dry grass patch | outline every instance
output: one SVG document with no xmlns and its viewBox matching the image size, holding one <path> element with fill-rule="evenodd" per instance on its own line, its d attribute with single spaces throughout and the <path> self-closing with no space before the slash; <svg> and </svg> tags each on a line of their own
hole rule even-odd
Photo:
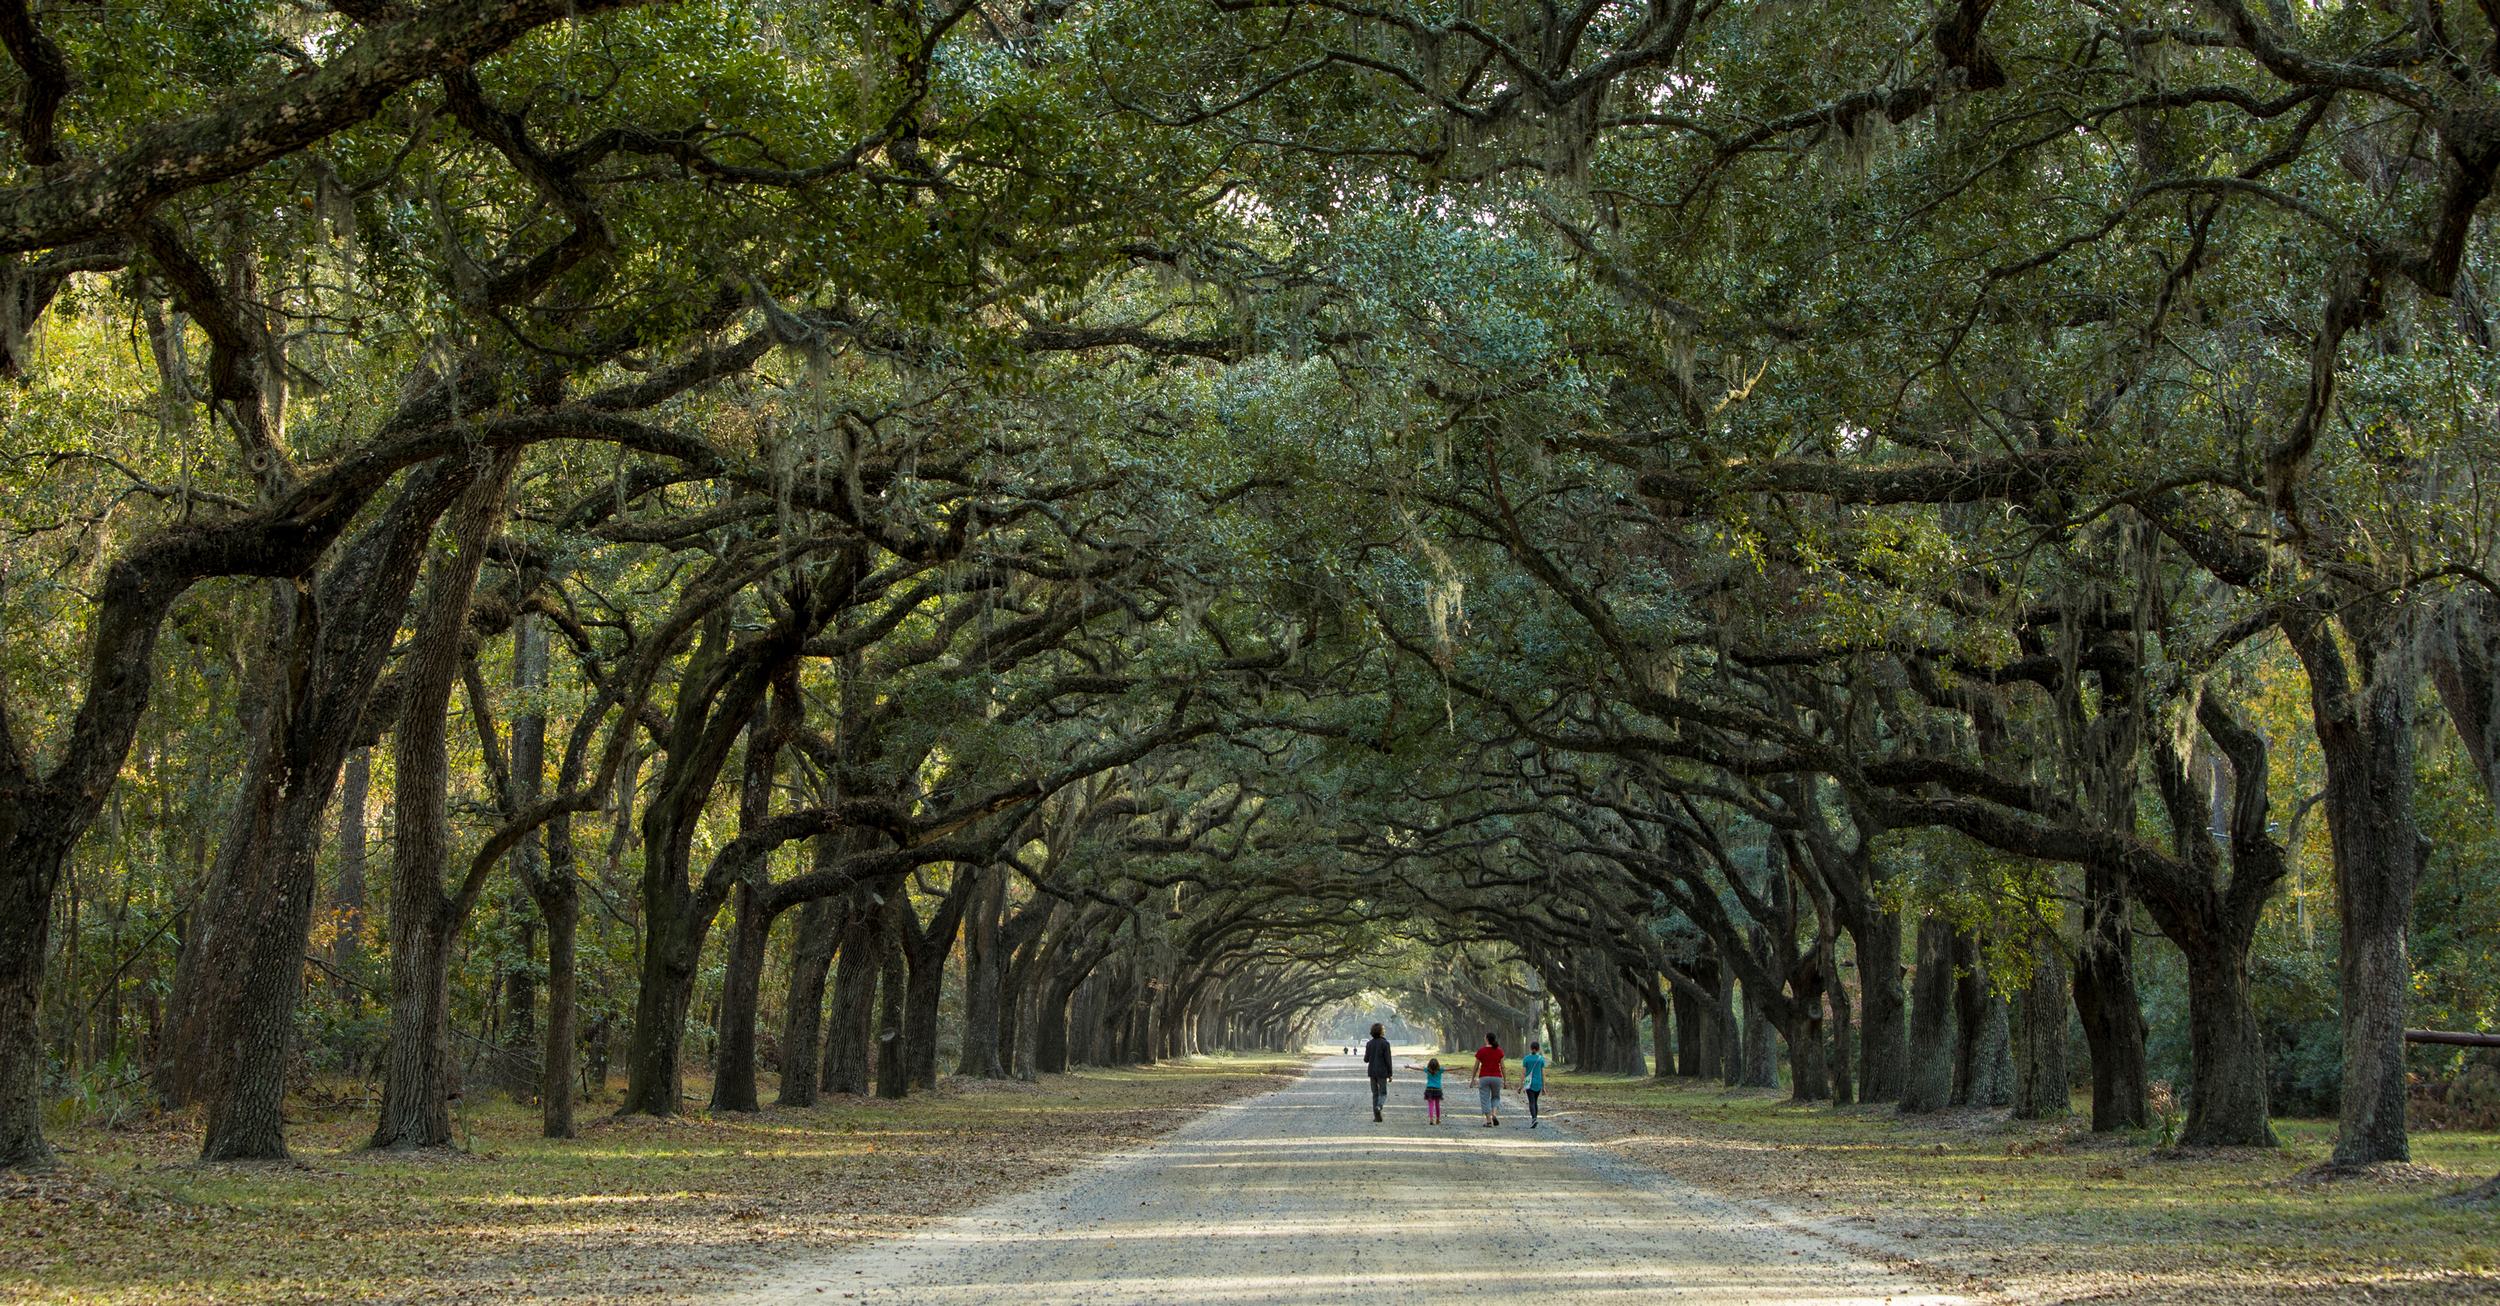
<svg viewBox="0 0 2500 1306">
<path fill-rule="evenodd" d="M 1950 1112 L 1916 1120 L 1882 1107 L 1830 1109 L 1792 1106 L 1773 1093 L 1557 1075 L 1550 1101 L 1587 1134 L 1628 1158 L 1708 1189 L 1768 1204 L 1864 1250 L 1910 1265 L 1959 1290 L 2011 1301 L 2500 1301 L 2500 1226 L 2490 1205 L 2451 1202 L 2452 1194 L 2500 1171 L 2500 1133 L 2417 1134 L 2413 1164 L 2322 1183 L 2319 1166 L 2331 1152 L 2333 1122 L 2278 1121 L 2281 1149 L 2154 1153 L 2145 1138 L 2093 1136 L 2081 1120 L 2047 1124 L 2009 1121 L 2004 1112 Z"/>
<path fill-rule="evenodd" d="M 1302 1057 L 1207 1057 L 1163 1066 L 1048 1077 L 1039 1084 L 958 1084 L 898 1103 L 856 1098 L 744 1117 L 609 1118 L 587 1113 L 579 1140 L 538 1139 L 534 1110 L 500 1102 L 470 1107 L 461 1120 L 468 1151 L 410 1156 L 360 1150 L 372 1124 L 365 1112 L 335 1109 L 301 1118 L 291 1133 L 297 1160 L 277 1165 L 199 1165 L 197 1129 L 174 1120 L 114 1132 L 74 1131 L 60 1138 L 64 1167 L 34 1179 L 0 1178 L 0 1303 L 434 1302 L 535 1300 L 579 1303 L 649 1301 L 796 1255 L 893 1233 L 1062 1172 L 1086 1158 L 1163 1133 L 1208 1106 L 1279 1086 Z"/>
</svg>

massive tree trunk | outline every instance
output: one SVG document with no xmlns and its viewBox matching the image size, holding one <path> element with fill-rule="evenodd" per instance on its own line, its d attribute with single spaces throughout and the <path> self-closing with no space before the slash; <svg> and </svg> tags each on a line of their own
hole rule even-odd
<svg viewBox="0 0 2500 1306">
<path fill-rule="evenodd" d="M 2325 809 L 2330 825 L 2341 932 L 2339 955 L 2343 1068 L 2336 1165 L 2355 1165 L 2410 1159 L 2403 1032 L 2410 991 L 2409 935 L 2414 895 L 2427 847 L 2413 812 L 2415 675 L 2382 653 L 2398 632 L 2382 601 L 2372 600 L 2343 617 L 2354 655 L 2349 661 L 2322 619 L 2311 617 L 2284 624 L 2309 676 L 2314 725 L 2325 766 Z"/>
<path fill-rule="evenodd" d="M 714 1066 L 714 1089 L 709 1108 L 715 1112 L 754 1112 L 760 1109 L 757 1081 L 756 1038 L 762 975 L 771 926 L 777 911 L 753 885 L 741 883 L 734 892 L 734 914 L 727 947 L 719 1018 L 715 1024 L 718 1037 Z"/>
<path fill-rule="evenodd" d="M 815 1105 L 819 1087 L 820 1031 L 824 1028 L 826 985 L 840 937 L 843 902 L 836 897 L 813 898 L 799 908 L 795 922 L 781 1036 L 779 1085 L 775 1102 L 782 1106 L 802 1107 Z M 829 836 L 815 839 L 817 866 L 823 869 Z"/>
<path fill-rule="evenodd" d="M 1937 916 L 1922 917 L 1917 934 L 1912 1001 L 1908 1031 L 1908 1064 L 1898 1108 L 1905 1113 L 1929 1113 L 1948 1106 L 1953 1085 L 1955 999 L 1956 987 L 1953 964 L 1954 930 L 1948 922 Z"/>
<path fill-rule="evenodd" d="M 557 816 L 547 832 L 548 874 L 531 892 L 546 931 L 547 951 L 546 1015 L 543 1027 L 539 1087 L 543 1136 L 550 1138 L 570 1138 L 576 1135 L 575 1112 L 576 1045 L 579 1033 L 577 946 L 579 906 L 575 874 L 571 816 Z"/>
<path fill-rule="evenodd" d="M 395 736 L 393 791 L 395 812 L 391 928 L 390 1026 L 383 1067 L 383 1092 L 372 1147 L 401 1149 L 448 1146 L 452 1140 L 449 1103 L 454 1075 L 449 1008 L 449 967 L 453 942 L 483 884 L 474 873 L 450 891 L 444 882 L 451 858 L 448 804 L 448 704 L 457 679 L 472 596 L 518 454 L 506 453 L 488 458 L 450 516 L 451 547 L 427 568 L 426 588 L 401 676 L 401 713 Z"/>
<path fill-rule="evenodd" d="M 2159 743 L 2155 774 L 2185 871 L 2165 870 L 2160 862 L 2138 868 L 2134 875 L 2148 910 L 2184 955 L 2189 978 L 2190 1094 L 2183 1144 L 2194 1146 L 2271 1146 L 2275 1140 L 2268 1115 L 2265 1051 L 2250 998 L 2248 958 L 2265 898 L 2285 874 L 2285 860 L 2269 819 L 2266 750 L 2262 737 L 2240 722 L 2218 695 L 2209 691 L 2197 704 L 2198 719 L 2228 762 L 2229 798 L 2195 780 L 2175 746 Z M 2227 819 L 2230 872 L 2226 880 L 2212 830 L 2217 810 Z"/>
<path fill-rule="evenodd" d="M 1901 962 L 1902 918 L 1893 911 L 1871 911 L 1847 924 L 1856 947 L 1860 980 L 1861 1019 L 1858 1034 L 1860 1053 L 1858 1099 L 1863 1102 L 1898 1102 L 1908 1075 L 1907 1007 Z"/>
<path fill-rule="evenodd" d="M 2047 1119 L 2064 1117 L 2069 1111 L 2068 1015 L 2070 1000 L 2067 966 L 2053 935 L 2043 934 L 2033 945 L 2033 971 L 2016 1004 L 2013 1033 L 2016 1045 L 2013 1115 L 2018 1119 Z"/>
<path fill-rule="evenodd" d="M 1037 1005 L 1034 1038 L 1034 1066 L 1038 1074 L 1065 1074 L 1069 1060 L 1071 1004 L 1082 977 L 1053 974 L 1043 983 Z"/>
<path fill-rule="evenodd" d="M 618 1113 L 676 1114 L 682 1094 L 681 1058 L 684 1033 L 699 957 L 699 940 L 690 939 L 692 902 L 666 892 L 645 895 L 645 943 L 636 994 L 633 1030 L 628 1055 L 628 1085 Z M 646 848 L 646 857 L 660 861 L 657 849 Z"/>
<path fill-rule="evenodd" d="M 1817 1002 L 1827 1001 L 1831 1019 L 1828 1042 L 1832 1100 L 1837 1105 L 1847 1105 L 1853 1101 L 1855 1088 L 1851 1073 L 1852 1031 L 1852 1001 L 1840 971 L 1836 947 L 1827 942 L 1818 952 L 1818 961 L 1824 976 L 1825 996 Z"/>
<path fill-rule="evenodd" d="M 978 874 L 959 867 L 928 922 L 922 925 L 906 900 L 900 921 L 908 970 L 901 1056 L 907 1068 L 907 1084 L 924 1089 L 935 1089 L 937 1081 L 939 1010 L 947 961 L 952 953 L 965 914 L 980 883 Z M 897 898 L 906 896 L 898 886 Z"/>
<path fill-rule="evenodd" d="M 910 1092 L 911 1078 L 906 1047 L 908 965 L 903 919 L 911 914 L 907 886 L 898 883 L 888 894 L 882 924 L 879 1005 L 873 1072 L 877 1097 L 900 1100 Z"/>
<path fill-rule="evenodd" d="M 2191 1086 L 2181 1144 L 2191 1146 L 2273 1146 L 2276 1140 L 2269 1121 L 2266 1052 L 2252 1006 L 2245 947 L 2218 940 L 2214 945 L 2190 950 L 2187 956 L 2190 1000 Z"/>
<path fill-rule="evenodd" d="M 915 939 L 906 954 L 908 964 L 902 1058 L 907 1067 L 907 1080 L 912 1087 L 931 1091 L 937 1084 L 939 1016 L 946 965 L 952 950 L 954 920 L 943 921 L 948 933 L 942 944 L 936 939 L 937 929 L 934 925 L 921 938 Z"/>
<path fill-rule="evenodd" d="M 1957 933 L 1953 950 L 1958 1037 L 1955 1044 L 1952 1104 L 1996 1108 L 2012 1101 L 2014 1072 L 2006 1001 L 1994 992 L 1974 937 Z"/>
<path fill-rule="evenodd" d="M 31 1169 L 49 1165 L 53 1158 L 42 1131 L 45 1058 L 38 1031 L 37 1008 L 48 950 L 53 895 L 74 837 L 23 819 L 14 794 L 0 793 L 0 1169 Z"/>
<path fill-rule="evenodd" d="M 862 1094 L 869 1092 L 879 973 L 884 965 L 883 904 L 871 890 L 855 888 L 843 904 L 838 961 L 827 1019 L 823 1066 L 823 1090 L 829 1093 Z"/>
<path fill-rule="evenodd" d="M 2143 1128 L 2148 1121 L 2148 1077 L 2145 1023 L 2134 980 L 2132 912 L 2122 873 L 2112 867 L 2086 866 L 2081 938 L 2074 969 L 2074 998 L 2090 1062 L 2093 1131 L 2102 1133 Z"/>
<path fill-rule="evenodd" d="M 1649 983 L 1640 986 L 1639 990 L 1651 1023 L 1652 1077 L 1665 1078 L 1676 1073 L 1677 1051 L 1671 1005 L 1665 984 L 1657 976 L 1652 976 Z"/>
<path fill-rule="evenodd" d="M 1702 1038 L 1702 1011 L 1700 999 L 1678 987 L 1671 992 L 1670 999 L 1674 1017 L 1676 1057 L 1673 1073 L 1685 1077 L 1703 1077 L 1709 1073 L 1703 1065 Z"/>
<path fill-rule="evenodd" d="M 1829 1100 L 1833 1097 L 1827 1058 L 1829 1045 L 1819 1015 L 1800 1012 L 1793 1015 L 1781 1028 L 1782 1036 L 1786 1044 L 1791 1072 L 1791 1100 L 1802 1103 Z"/>
<path fill-rule="evenodd" d="M 1757 993 L 1755 985 L 1748 983 L 1743 986 L 1743 1020 L 1738 1087 L 1777 1087 L 1779 1040 L 1765 999 Z"/>
<path fill-rule="evenodd" d="M 1012 945 L 1005 971 L 1000 1040 L 1011 1074 L 1028 1082 L 1036 1077 L 1034 1026 L 1037 1012 L 1041 966 L 1049 928 L 1057 916 L 1058 899 L 1043 895 L 1019 911 L 1006 934 Z"/>
<path fill-rule="evenodd" d="M 406 902 L 407 894 L 393 895 L 390 1030 L 382 1065 L 383 1091 L 377 1127 L 369 1143 L 372 1147 L 402 1149 L 448 1146 L 452 1139 L 448 1100 L 453 1076 L 449 1025 L 448 966 L 452 929 L 433 902 Z M 398 834 L 399 848 L 408 848 L 412 842 L 404 825 Z M 410 779 L 404 771 L 395 778 L 395 792 Z"/>
<path fill-rule="evenodd" d="M 965 964 L 965 1006 L 963 1043 L 957 1073 L 965 1077 L 1004 1078 L 1007 1071 L 1001 1053 L 1001 1008 L 1004 997 L 1005 965 L 1000 953 L 1000 935 L 1007 883 L 1004 867 L 983 867 L 964 924 Z"/>
</svg>

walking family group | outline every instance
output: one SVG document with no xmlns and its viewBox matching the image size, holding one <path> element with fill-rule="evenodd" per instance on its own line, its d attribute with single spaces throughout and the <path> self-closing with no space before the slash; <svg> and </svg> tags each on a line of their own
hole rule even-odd
<svg viewBox="0 0 2500 1306">
<path fill-rule="evenodd" d="M 1474 1052 L 1471 1073 L 1485 1127 L 1497 1127 L 1505 1076 L 1505 1054 L 1495 1033 L 1486 1033 L 1483 1044 Z M 1392 1049 L 1382 1025 L 1375 1023 L 1363 1048 L 1375 1123 L 1383 1120 L 1393 1068 Z M 1530 1129 L 1539 1128 L 1546 1059 L 1539 1043 L 1531 1040 L 1526 1055 L 1520 1058 L 1521 1088 L 1526 1098 Z M 1423 1094 L 1427 1125 L 1442 1124 L 1444 1070 L 1437 1056 L 1421 1066 L 1407 1065 L 1407 1069 L 1421 1071 L 1425 1077 Z"/>
</svg>

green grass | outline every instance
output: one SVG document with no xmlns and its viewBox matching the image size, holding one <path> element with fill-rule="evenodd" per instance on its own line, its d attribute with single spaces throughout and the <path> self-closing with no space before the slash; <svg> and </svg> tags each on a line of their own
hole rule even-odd
<svg viewBox="0 0 2500 1306">
<path fill-rule="evenodd" d="M 293 1163 L 239 1166 L 198 1165 L 196 1128 L 166 1120 L 116 1132 L 70 1131 L 60 1136 L 64 1167 L 29 1181 L 0 1178 L 0 1302 L 304 1302 L 355 1299 L 620 1301 L 650 1298 L 814 1248 L 892 1233 L 1058 1172 L 1087 1156 L 1163 1131 L 1206 1105 L 1272 1086 L 1303 1057 L 1206 1057 L 1161 1066 L 1050 1076 L 1038 1085 L 958 1083 L 898 1103 L 858 1098 L 740 1118 L 613 1119 L 586 1105 L 579 1140 L 539 1139 L 534 1110 L 502 1101 L 470 1106 L 459 1121 L 469 1152 L 408 1156 L 361 1151 L 372 1121 L 362 1109 L 294 1114 Z"/>
<path fill-rule="evenodd" d="M 2132 1298 L 2336 1294 L 2363 1283 L 2430 1300 L 2500 1290 L 2500 1211 L 2442 1200 L 2500 1170 L 2500 1133 L 2421 1133 L 2414 1137 L 2415 1168 L 2376 1179 L 2321 1182 L 2303 1172 L 2330 1156 L 2333 1122 L 2278 1120 L 2282 1147 L 2174 1155 L 2157 1152 L 2150 1136 L 2093 1136 L 2080 1119 L 2042 1124 L 2007 1121 L 1999 1111 L 1906 1119 L 1887 1107 L 1800 1107 L 1771 1093 L 1556 1074 L 1549 1099 L 1561 1110 L 1585 1115 L 1594 1133 L 1636 1158 L 1713 1188 L 1763 1198 L 1983 1287 L 2062 1297 L 2104 1291 Z"/>
</svg>

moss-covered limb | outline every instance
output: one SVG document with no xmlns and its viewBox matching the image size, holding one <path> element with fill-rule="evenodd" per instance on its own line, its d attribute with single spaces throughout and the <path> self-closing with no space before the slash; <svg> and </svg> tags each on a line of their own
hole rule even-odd
<svg viewBox="0 0 2500 1306">
<path fill-rule="evenodd" d="M 1964 1285 L 2019 1300 L 2278 1300 L 2286 1294 L 2342 1299 L 2365 1287 L 2375 1300 L 2448 1301 L 2500 1295 L 2500 1252 L 2492 1245 L 2492 1210 L 2445 1200 L 2500 1165 L 2500 1133 L 2418 1133 L 2415 1164 L 2357 1180 L 2321 1181 L 2308 1172 L 2332 1152 L 2334 1122 L 2278 1119 L 2282 1147 L 2159 1156 L 2149 1135 L 2094 1136 L 2079 1122 L 2015 1122 L 1996 1112 L 1957 1112 L 1908 1120 L 1886 1107 L 1833 1110 L 1796 1108 L 1771 1092 L 1575 1076 L 1552 1083 L 1547 1104 L 1612 1150 L 1706 1188 L 1771 1204 L 1852 1240 L 1860 1238 Z"/>
<path fill-rule="evenodd" d="M 361 1149 L 370 1118 L 361 1110 L 294 1105 L 310 1118 L 292 1133 L 296 1165 L 196 1165 L 197 1133 L 188 1129 L 61 1133 L 62 1170 L 0 1188 L 0 1239 L 17 1253 L 0 1270 L 0 1301 L 75 1304 L 376 1300 L 629 1301 L 682 1295 L 693 1285 L 850 1241 L 891 1235 L 1178 1125 L 1206 1106 L 1275 1087 L 1303 1058 L 1235 1056 L 1047 1077 L 1040 1082 L 955 1085 L 902 1105 L 856 1096 L 829 1096 L 822 1105 L 725 1119 L 598 1116 L 572 1141 L 542 1139 L 535 1110 L 501 1101 L 474 1102 L 455 1124 L 469 1154 L 416 1157 Z"/>
</svg>

